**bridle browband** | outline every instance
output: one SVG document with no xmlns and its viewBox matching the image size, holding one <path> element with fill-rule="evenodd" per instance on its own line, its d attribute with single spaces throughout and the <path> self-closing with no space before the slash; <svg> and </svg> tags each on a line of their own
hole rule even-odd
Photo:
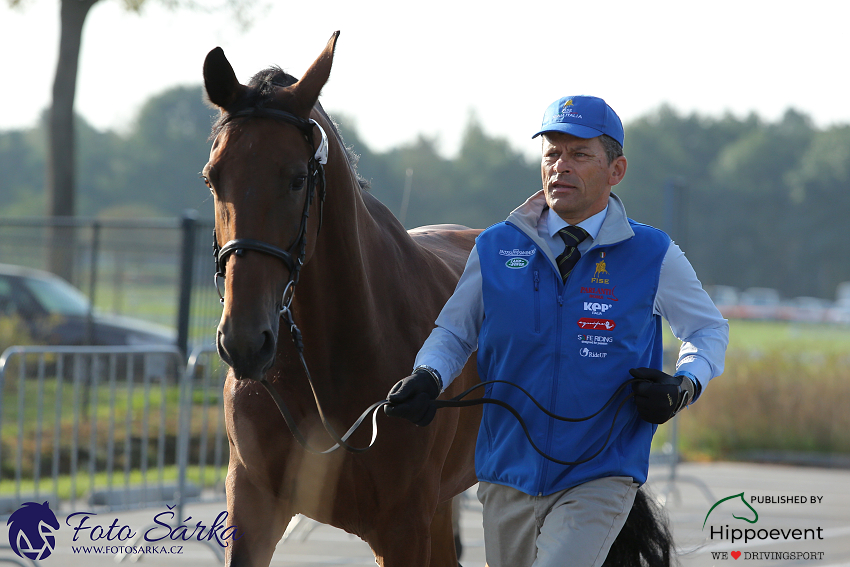
<svg viewBox="0 0 850 567">
<path fill-rule="evenodd" d="M 313 448 L 304 437 L 278 391 L 263 377 L 260 382 L 272 397 L 291 432 L 301 446 L 308 452 L 316 454 L 327 454 L 341 447 L 352 453 L 363 453 L 374 445 L 377 435 L 377 411 L 390 402 L 385 399 L 375 403 L 365 410 L 344 435 L 339 436 L 327 420 L 319 400 L 303 353 L 304 347 L 301 333 L 294 321 L 290 307 L 306 254 L 306 228 L 310 209 L 317 189 L 319 194 L 319 229 L 321 229 L 323 205 L 325 198 L 325 179 L 323 166 L 328 161 L 328 140 L 325 132 L 315 120 L 302 118 L 281 110 L 251 107 L 230 114 L 226 121 L 241 117 L 267 117 L 277 119 L 295 126 L 300 130 L 309 146 L 314 148 L 313 127 L 318 127 L 322 138 L 318 148 L 308 162 L 307 192 L 298 234 L 287 250 L 262 241 L 248 238 L 236 238 L 219 247 L 215 231 L 213 231 L 213 246 L 216 270 L 215 283 L 222 304 L 224 300 L 218 281 L 224 278 L 227 258 L 230 254 L 243 255 L 246 250 L 251 250 L 279 258 L 287 267 L 291 275 L 282 295 L 279 314 L 289 326 L 291 335 L 312 392 L 322 424 L 336 444 L 324 451 Z M 535 444 L 521 415 L 512 407 L 501 400 L 482 397 L 470 400 L 462 399 L 480 387 L 499 382 L 518 388 L 524 394 L 548 416 L 559 421 L 572 422 L 586 421 L 596 416 L 611 404 L 629 384 L 640 380 L 633 379 L 624 382 L 598 411 L 585 417 L 571 418 L 555 415 L 547 410 L 525 390 L 515 384 L 498 380 L 481 382 L 449 400 L 437 400 L 433 402 L 437 408 L 452 407 L 466 407 L 488 403 L 498 405 L 509 411 L 519 422 L 533 448 L 546 459 L 562 465 L 578 465 L 589 461 L 601 453 L 610 441 L 618 415 L 623 406 L 634 394 L 628 394 L 620 403 L 613 418 L 608 435 L 602 446 L 594 454 L 576 461 L 563 461 L 546 454 Z M 372 414 L 372 439 L 367 447 L 353 447 L 346 442 L 370 413 Z"/>
</svg>

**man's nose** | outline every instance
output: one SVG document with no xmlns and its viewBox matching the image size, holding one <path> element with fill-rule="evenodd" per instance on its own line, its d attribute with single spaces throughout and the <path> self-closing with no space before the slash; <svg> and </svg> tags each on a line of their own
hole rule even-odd
<svg viewBox="0 0 850 567">
<path fill-rule="evenodd" d="M 557 161 L 555 162 L 554 167 L 555 171 L 560 173 L 569 171 L 572 169 L 572 165 L 570 161 L 563 157 L 559 157 Z"/>
</svg>

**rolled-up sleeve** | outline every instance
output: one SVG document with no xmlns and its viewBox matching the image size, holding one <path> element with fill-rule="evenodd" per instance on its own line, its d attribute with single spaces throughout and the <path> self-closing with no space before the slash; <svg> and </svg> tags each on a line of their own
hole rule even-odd
<svg viewBox="0 0 850 567">
<path fill-rule="evenodd" d="M 682 251 L 675 243 L 671 243 L 662 264 L 658 289 L 655 301 L 655 312 L 667 320 L 674 335 L 682 342 L 676 367 L 677 372 L 688 372 L 697 378 L 701 391 L 711 379 L 723 373 L 725 354 L 729 339 L 729 326 L 702 286 L 693 268 Z"/>
<path fill-rule="evenodd" d="M 477 248 L 473 247 L 461 276 L 454 292 L 444 306 L 436 321 L 436 325 L 418 353 L 414 363 L 414 368 L 423 365 L 433 368 L 440 373 L 445 390 L 462 370 L 472 352 L 477 349 L 478 338 L 484 315 L 482 291 L 482 278 Z"/>
</svg>

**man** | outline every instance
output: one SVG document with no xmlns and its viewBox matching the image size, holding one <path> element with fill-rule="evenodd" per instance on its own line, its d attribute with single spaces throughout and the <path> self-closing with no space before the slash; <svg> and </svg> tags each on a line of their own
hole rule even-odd
<svg viewBox="0 0 850 567">
<path fill-rule="evenodd" d="M 635 377 L 634 400 L 627 399 L 628 389 L 594 417 L 577 423 L 565 423 L 548 418 L 517 389 L 502 383 L 488 385 L 487 396 L 509 402 L 523 417 L 535 442 L 545 453 L 574 465 L 556 464 L 535 452 L 515 418 L 501 407 L 485 405 L 475 455 L 479 499 L 483 502 L 486 557 L 490 567 L 601 566 L 627 517 L 639 486 L 646 481 L 651 439 L 657 427 L 699 397 L 708 381 L 722 373 L 729 326 L 703 290 L 688 260 L 664 232 L 628 219 L 622 201 L 610 191 L 626 174 L 627 162 L 622 152 L 624 133 L 619 116 L 601 99 L 584 95 L 560 98 L 545 110 L 542 127 L 533 137 L 542 136 L 542 189 L 509 215 L 508 219 L 485 230 L 478 238 L 455 291 L 436 320 L 436 326 L 416 357 L 414 373 L 393 386 L 385 412 L 425 426 L 436 414 L 432 402 L 451 382 L 476 348 L 481 381 L 504 380 L 520 385 L 554 414 L 573 418 L 588 416 L 601 409 L 623 383 Z M 682 342 L 675 377 L 662 372 L 662 316 Z"/>
</svg>

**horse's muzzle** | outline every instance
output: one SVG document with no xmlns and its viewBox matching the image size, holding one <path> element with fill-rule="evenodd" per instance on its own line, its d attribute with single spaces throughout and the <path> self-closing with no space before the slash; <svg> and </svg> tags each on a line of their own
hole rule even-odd
<svg viewBox="0 0 850 567">
<path fill-rule="evenodd" d="M 232 368 L 237 379 L 247 379 L 260 380 L 274 363 L 276 350 L 277 334 L 271 328 L 267 328 L 250 332 L 238 332 L 226 329 L 227 325 L 223 323 L 218 328 L 216 344 L 218 353 L 222 360 Z"/>
</svg>

